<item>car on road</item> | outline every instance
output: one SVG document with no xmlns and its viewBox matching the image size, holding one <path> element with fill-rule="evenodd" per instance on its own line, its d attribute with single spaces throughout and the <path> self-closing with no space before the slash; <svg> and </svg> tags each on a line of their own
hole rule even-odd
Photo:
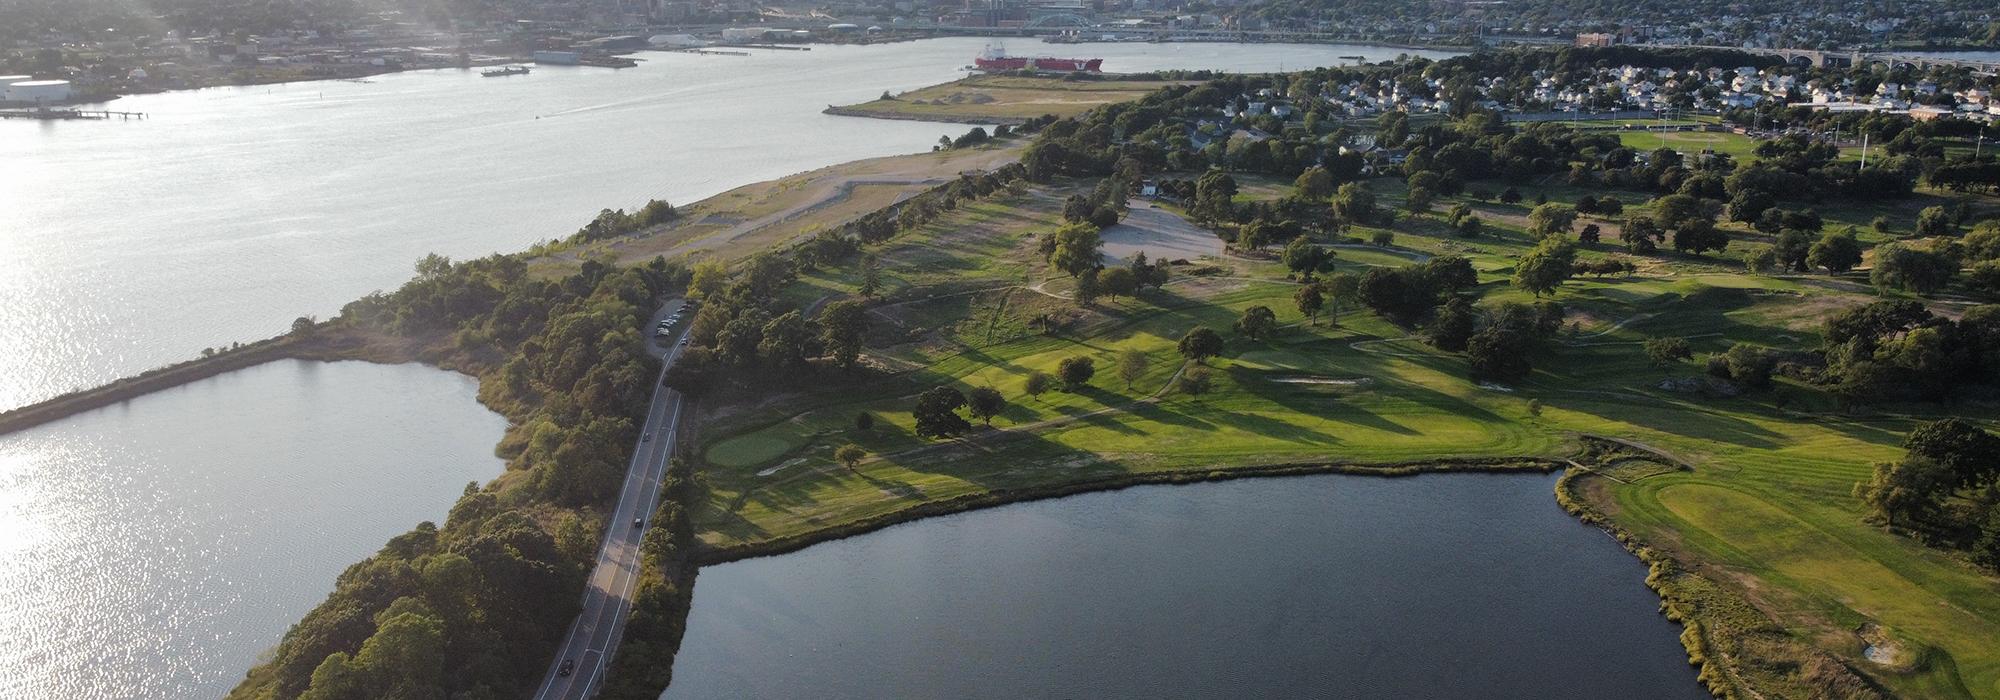
<svg viewBox="0 0 2000 700">
<path fill-rule="evenodd" d="M 683 337 L 678 344 L 684 346 L 688 344 L 689 338 L 687 337 Z"/>
<path fill-rule="evenodd" d="M 633 528 L 642 527 L 643 523 L 643 518 L 635 518 L 633 522 Z"/>
<path fill-rule="evenodd" d="M 559 667 L 558 672 L 558 677 L 568 677 L 573 674 L 575 667 L 575 661 L 572 659 L 565 659 Z"/>
<path fill-rule="evenodd" d="M 645 433 L 642 438 L 642 442 L 648 442 L 652 439 L 653 435 L 652 433 Z"/>
</svg>

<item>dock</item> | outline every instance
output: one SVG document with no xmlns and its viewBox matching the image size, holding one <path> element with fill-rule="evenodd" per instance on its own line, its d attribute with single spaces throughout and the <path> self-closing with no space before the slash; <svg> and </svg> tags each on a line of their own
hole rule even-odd
<svg viewBox="0 0 2000 700">
<path fill-rule="evenodd" d="M 99 110 L 48 109 L 36 109 L 32 110 L 0 110 L 0 119 L 72 120 L 145 119 L 146 113 Z"/>
</svg>

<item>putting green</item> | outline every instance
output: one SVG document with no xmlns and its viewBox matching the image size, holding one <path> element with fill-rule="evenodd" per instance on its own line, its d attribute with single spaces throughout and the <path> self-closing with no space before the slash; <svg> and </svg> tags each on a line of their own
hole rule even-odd
<svg viewBox="0 0 2000 700">
<path fill-rule="evenodd" d="M 790 430 L 763 430 L 733 437 L 716 443 L 706 451 L 705 458 L 711 464 L 728 467 L 751 467 L 775 460 L 803 444 L 796 441 L 796 437 Z"/>
</svg>

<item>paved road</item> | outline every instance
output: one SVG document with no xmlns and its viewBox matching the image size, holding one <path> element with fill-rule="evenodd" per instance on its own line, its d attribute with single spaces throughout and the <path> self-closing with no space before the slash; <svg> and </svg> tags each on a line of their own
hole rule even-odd
<svg viewBox="0 0 2000 700">
<path fill-rule="evenodd" d="M 683 396 L 658 384 L 683 347 L 674 344 L 693 319 L 685 317 L 673 337 L 651 339 L 648 349 L 664 360 L 644 423 L 641 441 L 637 445 L 584 595 L 583 605 L 533 697 L 539 700 L 582 700 L 601 690 L 604 675 L 620 640 L 640 573 L 641 555 L 639 546 L 646 531 L 654 525 L 649 519 L 659 498 L 664 475 L 675 445 L 683 406 Z M 654 323 L 682 306 L 676 299 L 655 312 Z M 575 662 L 571 674 L 563 675 L 560 669 L 566 661 Z M 631 524 L 637 518 L 646 518 L 641 527 Z M 651 337 L 652 324 L 644 331 Z"/>
</svg>

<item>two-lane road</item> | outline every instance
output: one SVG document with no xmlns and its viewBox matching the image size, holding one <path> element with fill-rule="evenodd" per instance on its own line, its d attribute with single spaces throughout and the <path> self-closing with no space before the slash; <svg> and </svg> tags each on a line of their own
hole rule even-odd
<svg viewBox="0 0 2000 700">
<path fill-rule="evenodd" d="M 692 319 L 685 317 L 670 336 L 649 339 L 649 349 L 663 360 L 640 437 L 583 597 L 583 605 L 533 697 L 539 700 L 583 700 L 601 689 L 604 674 L 619 642 L 640 574 L 642 541 L 659 498 L 663 479 L 676 442 L 684 397 L 659 383 L 684 348 L 677 343 Z M 683 306 L 676 300 L 662 307 L 654 316 L 655 323 Z M 650 326 L 644 331 L 650 336 L 654 329 Z"/>
</svg>

